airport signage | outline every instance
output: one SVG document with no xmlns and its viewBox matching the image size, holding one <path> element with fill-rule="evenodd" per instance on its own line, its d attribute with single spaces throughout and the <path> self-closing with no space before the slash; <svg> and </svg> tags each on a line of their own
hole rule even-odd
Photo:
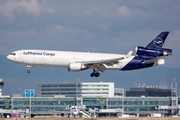
<svg viewBox="0 0 180 120">
<path fill-rule="evenodd" d="M 35 90 L 33 89 L 26 89 L 25 92 L 25 97 L 35 97 Z"/>
</svg>

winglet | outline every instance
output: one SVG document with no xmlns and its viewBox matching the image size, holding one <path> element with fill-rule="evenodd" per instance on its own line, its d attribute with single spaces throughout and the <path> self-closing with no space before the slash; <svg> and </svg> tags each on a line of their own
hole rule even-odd
<svg viewBox="0 0 180 120">
<path fill-rule="evenodd" d="M 132 55 L 133 51 L 129 51 L 127 55 L 124 57 L 128 58 Z"/>
</svg>

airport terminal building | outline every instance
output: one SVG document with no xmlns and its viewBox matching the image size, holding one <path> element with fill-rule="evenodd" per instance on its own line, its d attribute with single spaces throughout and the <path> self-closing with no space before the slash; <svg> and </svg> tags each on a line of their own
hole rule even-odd
<svg viewBox="0 0 180 120">
<path fill-rule="evenodd" d="M 76 87 L 77 87 L 76 83 L 68 83 L 64 82 L 62 83 L 44 84 L 38 84 L 37 87 L 36 96 L 39 97 L 54 97 L 54 95 L 64 95 L 66 97 L 76 97 Z M 110 82 L 82 82 L 82 96 L 84 97 L 89 96 L 106 97 L 113 97 L 114 95 L 114 83 Z M 120 93 L 122 89 L 118 88 L 115 88 L 121 90 L 119 91 Z"/>
<path fill-rule="evenodd" d="M 95 109 L 95 108 L 99 110 L 102 109 L 119 109 L 124 108 L 124 113 L 127 114 L 135 115 L 139 114 L 141 116 L 147 116 L 151 114 L 152 113 L 160 113 L 166 115 L 171 115 L 171 110 L 169 109 L 161 109 L 160 106 L 164 106 L 168 107 L 171 106 L 171 98 L 167 97 L 123 97 L 125 98 L 119 97 L 105 97 L 107 98 L 99 97 L 100 98 L 94 97 L 83 97 L 82 104 L 86 106 L 86 110 L 89 111 L 89 109 Z M 75 106 L 76 104 L 76 99 L 72 97 L 61 98 L 45 97 L 38 97 L 30 98 L 20 97 L 18 98 L 0 98 L 0 109 L 13 110 L 18 110 L 20 113 L 27 114 L 31 111 L 31 114 L 39 115 L 43 115 L 48 114 L 46 115 L 55 114 L 68 113 L 69 109 L 68 106 Z"/>
<path fill-rule="evenodd" d="M 168 116 L 174 114 L 178 114 L 179 112 L 178 104 L 180 104 L 180 100 L 176 97 L 172 98 L 171 96 L 161 97 L 147 97 L 143 96 L 133 97 L 125 97 L 123 88 L 114 88 L 114 83 L 110 82 L 93 82 L 95 83 L 86 82 L 84 83 L 82 82 L 79 90 L 82 90 L 80 94 L 77 91 L 77 83 L 70 83 L 38 84 L 37 89 L 36 96 L 30 96 L 24 95 L 27 97 L 21 96 L 12 97 L 2 96 L 0 98 L 0 113 L 3 115 L 17 113 L 21 115 L 39 115 L 37 116 L 44 115 L 67 115 L 71 113 L 70 110 L 72 106 L 78 106 L 79 102 L 83 107 L 84 111 L 88 113 L 94 110 L 98 116 L 117 116 L 122 114 L 126 114 L 138 116 L 149 116 L 153 113 L 157 114 L 158 113 L 164 116 Z M 80 97 L 82 99 L 76 99 Z M 176 102 L 173 101 L 176 99 Z"/>
<path fill-rule="evenodd" d="M 129 97 L 139 97 L 143 96 L 148 97 L 170 97 L 171 95 L 171 89 L 158 88 L 154 87 L 134 87 L 130 88 L 130 91 L 126 91 L 126 96 Z"/>
</svg>

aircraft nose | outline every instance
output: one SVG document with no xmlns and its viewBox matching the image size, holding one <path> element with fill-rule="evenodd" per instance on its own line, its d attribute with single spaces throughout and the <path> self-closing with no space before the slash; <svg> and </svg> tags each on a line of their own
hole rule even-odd
<svg viewBox="0 0 180 120">
<path fill-rule="evenodd" d="M 10 57 L 10 55 L 8 55 L 7 58 L 8 60 Z"/>
<path fill-rule="evenodd" d="M 12 60 L 12 56 L 10 55 L 8 55 L 7 58 L 8 60 Z"/>
</svg>

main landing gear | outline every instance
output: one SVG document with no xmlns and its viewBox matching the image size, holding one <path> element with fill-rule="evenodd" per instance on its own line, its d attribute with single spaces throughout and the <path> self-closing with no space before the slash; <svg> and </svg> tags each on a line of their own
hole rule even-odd
<svg viewBox="0 0 180 120">
<path fill-rule="evenodd" d="M 27 73 L 30 73 L 30 70 L 31 66 L 27 66 L 28 70 L 27 69 Z"/>
<path fill-rule="evenodd" d="M 98 72 L 94 72 L 90 74 L 91 77 L 95 77 L 93 76 L 98 77 L 100 76 L 100 73 Z"/>
</svg>

